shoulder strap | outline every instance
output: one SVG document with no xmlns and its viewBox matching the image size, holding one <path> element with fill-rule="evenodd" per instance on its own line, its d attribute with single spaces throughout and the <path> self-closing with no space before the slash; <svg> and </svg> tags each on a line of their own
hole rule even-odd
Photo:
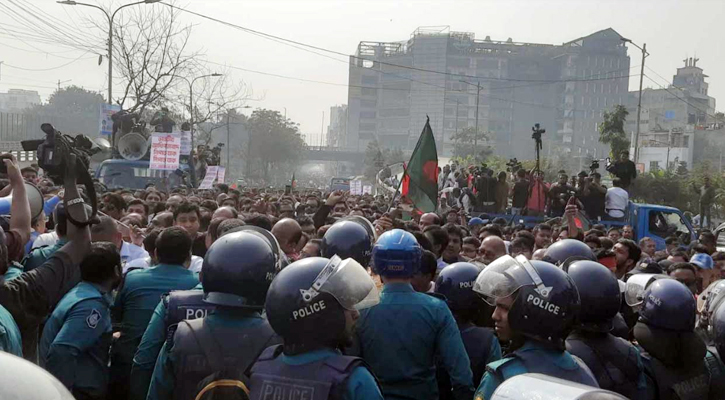
<svg viewBox="0 0 725 400">
<path fill-rule="evenodd" d="M 222 353 L 217 342 L 214 337 L 210 327 L 205 322 L 203 318 L 199 323 L 190 323 L 194 321 L 181 321 L 186 324 L 199 347 L 204 353 L 206 360 L 213 370 L 218 371 L 224 369 L 224 361 Z M 201 335 L 203 339 L 199 339 Z"/>
</svg>

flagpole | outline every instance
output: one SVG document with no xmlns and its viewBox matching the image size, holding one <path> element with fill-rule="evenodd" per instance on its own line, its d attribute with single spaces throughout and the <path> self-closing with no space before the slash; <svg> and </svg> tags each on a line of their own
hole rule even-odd
<svg viewBox="0 0 725 400">
<path fill-rule="evenodd" d="M 388 210 L 390 210 L 393 206 L 398 193 L 407 173 L 407 169 L 404 163 L 404 171 L 395 193 L 391 200 Z M 417 151 L 422 142 L 423 132 L 421 133 L 414 149 L 412 153 L 411 152 L 411 157 L 416 154 Z M 426 115 L 426 125 L 429 125 L 429 116 Z M 408 166 L 410 163 L 411 159 L 409 159 Z"/>
</svg>

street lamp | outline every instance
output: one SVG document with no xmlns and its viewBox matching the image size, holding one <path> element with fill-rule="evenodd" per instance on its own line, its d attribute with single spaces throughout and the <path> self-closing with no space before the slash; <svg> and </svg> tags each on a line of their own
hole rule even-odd
<svg viewBox="0 0 725 400">
<path fill-rule="evenodd" d="M 95 8 L 102 11 L 108 19 L 109 26 L 108 35 L 108 47 L 107 51 L 108 65 L 108 103 L 113 105 L 112 96 L 112 57 L 113 35 L 113 21 L 117 13 L 122 9 L 133 5 L 142 4 L 152 4 L 162 1 L 160 0 L 147 0 L 126 4 L 119 7 L 110 14 L 103 8 L 96 5 L 79 2 L 72 0 L 66 0 L 62 1 L 56 1 L 58 4 L 74 6 L 78 5 Z"/>
<path fill-rule="evenodd" d="M 193 84 L 199 79 L 210 77 L 220 77 L 224 74 L 217 73 L 213 73 L 196 77 L 190 81 L 187 77 L 180 76 L 178 77 L 184 80 L 189 84 L 189 88 L 190 102 L 189 106 L 190 118 L 189 122 L 190 128 L 191 148 L 192 154 L 189 155 L 190 177 L 191 175 L 192 186 L 196 187 L 196 180 L 195 167 L 193 162 L 194 142 L 194 117 L 193 112 L 194 108 L 193 97 Z"/>
<path fill-rule="evenodd" d="M 642 54 L 641 68 L 639 88 L 639 93 L 637 110 L 636 125 L 636 129 L 634 145 L 634 161 L 635 165 L 638 161 L 639 151 L 639 143 L 638 143 L 640 131 L 641 108 L 642 96 L 643 77 L 644 75 L 645 59 L 649 54 L 646 50 L 646 43 L 641 47 L 636 44 L 631 40 L 626 38 L 621 38 L 621 41 L 631 44 L 641 50 Z"/>
</svg>

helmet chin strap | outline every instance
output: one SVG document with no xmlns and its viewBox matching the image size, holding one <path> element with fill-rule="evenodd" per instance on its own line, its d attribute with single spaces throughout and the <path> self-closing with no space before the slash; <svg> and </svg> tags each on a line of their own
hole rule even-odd
<svg viewBox="0 0 725 400">
<path fill-rule="evenodd" d="M 525 256 L 520 255 L 515 258 L 524 268 L 532 280 L 536 287 L 536 291 L 543 297 L 548 298 L 549 295 L 552 288 L 545 286 L 539 275 L 536 270 L 530 262 Z"/>
<path fill-rule="evenodd" d="M 305 302 L 309 302 L 313 300 L 320 292 L 319 292 L 324 283 L 329 279 L 337 269 L 337 268 L 342 262 L 342 260 L 338 255 L 334 255 L 327 264 L 318 275 L 314 281 L 309 289 L 300 289 L 302 297 Z"/>
</svg>

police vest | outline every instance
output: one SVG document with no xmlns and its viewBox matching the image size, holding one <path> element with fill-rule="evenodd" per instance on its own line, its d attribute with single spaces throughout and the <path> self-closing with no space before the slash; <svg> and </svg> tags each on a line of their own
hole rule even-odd
<svg viewBox="0 0 725 400">
<path fill-rule="evenodd" d="M 218 326 L 212 327 L 202 319 L 180 322 L 173 339 L 173 346 L 171 352 L 177 361 L 174 366 L 175 385 L 172 398 L 179 400 L 193 400 L 198 390 L 199 383 L 209 376 L 216 372 L 211 365 L 222 365 L 236 368 L 245 373 L 266 347 L 271 344 L 276 344 L 280 341 L 266 320 L 256 326 L 245 328 Z"/>
<path fill-rule="evenodd" d="M 599 383 L 600 388 L 616 392 L 634 400 L 639 397 L 638 379 L 644 372 L 640 366 L 638 353 L 632 344 L 610 334 L 603 334 L 589 335 L 573 332 L 566 340 L 566 350 L 580 358 L 586 363 Z"/>
<path fill-rule="evenodd" d="M 670 368 L 652 356 L 651 360 L 652 370 L 657 385 L 658 397 L 659 400 L 683 400 L 710 399 L 710 375 L 704 361 L 699 362 L 697 365 L 689 365 L 679 369 Z"/>
<path fill-rule="evenodd" d="M 359 366 L 368 367 L 361 358 L 341 355 L 333 356 L 303 365 L 289 365 L 280 360 L 279 356 L 282 352 L 282 345 L 267 348 L 258 359 L 251 371 L 251 385 L 250 400 L 265 400 L 274 399 L 297 400 L 338 400 L 343 399 L 347 381 L 355 368 Z"/>
<path fill-rule="evenodd" d="M 163 304 L 166 309 L 165 324 L 167 335 L 167 340 L 173 338 L 178 323 L 184 320 L 192 320 L 206 317 L 209 311 L 213 311 L 216 307 L 203 301 L 204 292 L 201 290 L 182 290 L 180 291 L 173 291 L 163 296 Z"/>
<path fill-rule="evenodd" d="M 714 346 L 708 346 L 708 350 L 704 360 L 711 377 L 711 397 L 719 399 L 725 399 L 725 366 L 722 361 L 717 350 Z"/>
<path fill-rule="evenodd" d="M 545 351 L 534 350 L 522 351 L 517 350 L 512 353 L 506 358 L 497 362 L 488 364 L 487 371 L 496 375 L 502 382 L 516 374 L 507 374 L 507 363 L 513 359 L 520 361 L 527 373 L 538 373 L 590 386 L 598 387 L 598 383 L 584 362 L 575 356 L 571 356 L 580 368 L 569 370 L 558 367 L 547 355 Z"/>
</svg>

